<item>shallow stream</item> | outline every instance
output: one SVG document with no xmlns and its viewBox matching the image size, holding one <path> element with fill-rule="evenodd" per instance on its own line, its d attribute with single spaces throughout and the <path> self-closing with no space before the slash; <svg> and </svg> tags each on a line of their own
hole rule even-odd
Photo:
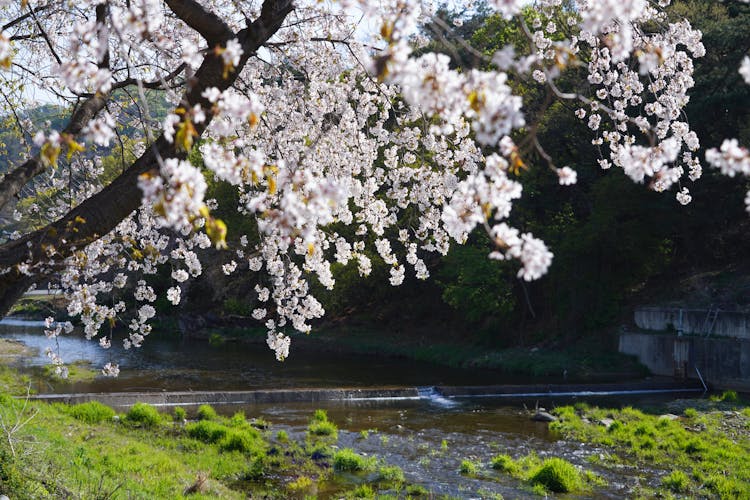
<svg viewBox="0 0 750 500">
<path fill-rule="evenodd" d="M 449 369 L 425 363 L 364 356 L 295 352 L 285 363 L 278 363 L 264 346 L 244 344 L 211 345 L 195 341 L 186 342 L 152 335 L 141 349 L 125 351 L 115 346 L 105 352 L 93 342 L 74 336 L 62 336 L 55 347 L 66 362 L 85 361 L 97 367 L 111 360 L 120 363 L 122 372 L 118 380 L 101 377 L 84 382 L 51 384 L 37 387 L 38 392 L 98 392 L 188 390 L 236 390 L 307 387 L 425 386 L 416 400 L 338 401 L 243 406 L 239 405 L 216 406 L 221 413 L 230 414 L 243 409 L 248 417 L 261 417 L 270 422 L 275 430 L 285 429 L 292 437 L 302 436 L 314 410 L 323 407 L 339 429 L 339 446 L 377 457 L 402 468 L 409 482 L 419 484 L 436 494 L 462 498 L 487 498 L 499 493 L 506 498 L 538 498 L 528 486 L 506 474 L 493 471 L 487 464 L 496 454 L 507 454 L 517 458 L 534 452 L 540 457 L 560 457 L 604 477 L 608 485 L 582 495 L 568 498 L 627 498 L 637 484 L 654 485 L 669 467 L 651 470 L 603 467 L 593 463 L 606 458 L 606 451 L 589 445 L 563 440 L 549 431 L 546 423 L 531 421 L 528 409 L 540 404 L 550 408 L 584 399 L 569 398 L 519 399 L 467 398 L 453 399 L 440 396 L 426 388 L 435 385 L 478 385 L 518 383 L 520 379 L 493 372 Z M 39 352 L 25 361 L 28 367 L 43 366 L 47 361 L 42 351 L 50 344 L 39 324 L 11 324 L 0 322 L 0 337 L 20 340 Z M 659 407 L 671 399 L 652 395 L 585 399 L 589 403 L 617 407 L 625 405 Z M 460 462 L 466 458 L 483 464 L 481 478 L 470 478 L 459 473 Z M 350 483 L 367 479 L 343 475 L 336 480 Z M 334 481 L 329 492 L 319 491 L 321 499 L 334 494 L 338 489 Z"/>
</svg>

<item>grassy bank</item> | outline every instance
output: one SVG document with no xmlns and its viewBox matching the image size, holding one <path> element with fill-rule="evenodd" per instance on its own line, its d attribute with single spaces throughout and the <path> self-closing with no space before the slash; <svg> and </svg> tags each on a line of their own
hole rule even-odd
<svg viewBox="0 0 750 500">
<path fill-rule="evenodd" d="M 710 401 L 702 401 L 699 408 L 677 403 L 672 410 L 680 414 L 648 414 L 630 407 L 618 410 L 589 407 L 583 404 L 558 408 L 554 412 L 561 420 L 550 424 L 550 428 L 560 433 L 564 438 L 592 444 L 603 449 L 603 453 L 590 455 L 590 461 L 606 468 L 617 469 L 630 468 L 638 482 L 633 495 L 642 498 L 716 498 L 729 499 L 750 498 L 750 407 L 738 400 L 736 394 L 729 392 Z"/>
<path fill-rule="evenodd" d="M 740 499 L 750 498 L 750 406 L 738 399 L 735 393 L 730 392 L 704 400 L 680 400 L 670 403 L 668 413 L 650 413 L 629 407 L 618 409 L 591 407 L 583 403 L 572 406 L 559 407 L 552 411 L 559 419 L 548 426 L 559 438 L 585 445 L 581 448 L 585 461 L 576 465 L 558 456 L 539 456 L 534 452 L 516 453 L 512 449 L 496 455 L 475 456 L 461 461 L 460 471 L 464 476 L 499 482 L 508 476 L 517 480 L 520 488 L 541 495 L 572 494 L 576 497 L 599 498 L 600 487 L 619 493 L 624 498 L 644 499 L 659 498 L 703 498 Z M 607 484 L 608 479 L 618 483 L 614 488 Z"/>
<path fill-rule="evenodd" d="M 336 425 L 350 420 L 332 421 L 322 409 L 313 413 L 305 427 L 281 428 L 251 415 L 220 416 L 208 405 L 189 415 L 179 407 L 164 415 L 149 405 L 138 404 L 122 415 L 97 402 L 77 405 L 46 404 L 12 397 L 3 390 L 0 395 L 0 492 L 13 499 L 62 498 L 404 498 L 415 497 L 440 498 L 382 459 L 388 439 L 410 442 L 415 436 L 383 433 L 378 440 L 383 446 L 360 448 L 369 454 L 358 453 L 358 441 Z M 596 498 L 605 491 L 622 493 L 627 498 L 750 498 L 750 410 L 731 392 L 709 400 L 677 402 L 663 412 L 649 413 L 631 408 L 613 409 L 590 407 L 583 404 L 552 409 L 560 420 L 549 425 L 559 438 L 572 442 L 551 447 L 493 445 L 487 436 L 487 447 L 464 448 L 451 455 L 454 446 L 445 440 L 431 449 L 418 446 L 425 468 L 442 457 L 456 465 L 443 477 L 459 485 L 487 488 L 474 491 L 482 498 L 501 498 L 491 491 L 496 486 L 520 493 L 544 496 L 562 494 Z M 0 374 L 0 381 L 20 391 L 26 379 L 7 366 Z M 363 443 L 374 430 L 364 430 L 358 433 Z"/>
<path fill-rule="evenodd" d="M 423 491 L 418 486 L 407 484 L 401 470 L 370 457 L 365 458 L 348 449 L 337 449 L 337 428 L 321 410 L 313 416 L 308 433 L 293 440 L 284 430 L 276 432 L 267 422 L 247 418 L 241 412 L 230 418 L 218 416 L 208 407 L 204 407 L 195 421 L 187 422 L 179 409 L 172 415 L 164 415 L 146 404 L 136 404 L 127 414 L 117 415 L 112 409 L 98 403 L 88 403 L 72 406 L 31 403 L 0 394 L 0 421 L 4 434 L 0 443 L 0 493 L 15 499 L 62 498 L 257 498 L 284 499 L 334 495 L 338 498 L 373 498 L 377 494 L 390 498 L 405 498 L 412 491 Z"/>
<path fill-rule="evenodd" d="M 208 406 L 201 407 L 188 423 L 186 412 L 178 408 L 169 416 L 148 405 L 138 403 L 126 413 L 118 415 L 110 408 L 95 402 L 70 406 L 29 401 L 24 398 L 32 377 L 54 377 L 43 370 L 33 375 L 21 374 L 14 366 L 20 357 L 29 353 L 21 343 L 0 339 L 0 493 L 15 499 L 66 498 L 94 499 L 127 498 L 301 498 L 334 495 L 339 498 L 372 498 L 376 493 L 401 498 L 424 489 L 405 481 L 401 471 L 376 459 L 361 457 L 351 450 L 338 450 L 338 428 L 321 410 L 312 416 L 307 432 L 293 439 L 283 430 L 276 431 L 267 421 L 248 418 L 240 412 L 230 418 L 220 416 Z"/>
</svg>

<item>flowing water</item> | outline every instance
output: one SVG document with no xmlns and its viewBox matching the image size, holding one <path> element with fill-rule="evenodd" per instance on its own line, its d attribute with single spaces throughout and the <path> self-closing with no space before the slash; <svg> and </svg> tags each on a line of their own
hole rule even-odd
<svg viewBox="0 0 750 500">
<path fill-rule="evenodd" d="M 276 430 L 284 429 L 293 437 L 302 437 L 314 409 L 324 408 L 340 429 L 339 446 L 355 448 L 358 452 L 377 456 L 403 469 L 408 481 L 420 484 L 437 494 L 463 498 L 484 498 L 495 492 L 509 498 L 535 497 L 530 489 L 510 476 L 490 470 L 481 479 L 462 476 L 458 471 L 462 459 L 469 459 L 487 464 L 492 456 L 503 453 L 516 458 L 533 452 L 542 457 L 561 457 L 603 476 L 609 485 L 583 496 L 589 498 L 624 498 L 639 481 L 653 484 L 664 471 L 603 469 L 591 463 L 591 455 L 604 455 L 606 451 L 584 444 L 562 440 L 548 430 L 547 424 L 531 421 L 526 407 L 533 408 L 540 400 L 533 398 L 446 398 L 432 388 L 436 385 L 486 385 L 520 382 L 497 372 L 452 369 L 419 362 L 364 356 L 296 352 L 284 363 L 278 363 L 263 345 L 231 344 L 212 346 L 205 342 L 150 336 L 142 348 L 126 351 L 116 345 L 104 352 L 96 343 L 77 336 L 62 336 L 52 343 L 43 335 L 41 323 L 0 321 L 0 337 L 20 340 L 37 352 L 24 361 L 29 369 L 46 365 L 44 349 L 52 345 L 66 362 L 83 361 L 98 367 L 111 360 L 120 363 L 121 375 L 116 379 L 100 377 L 83 382 L 47 384 L 37 387 L 38 392 L 101 392 L 191 390 L 244 390 L 277 388 L 417 386 L 419 396 L 411 399 L 298 403 L 217 406 L 217 410 L 229 415 L 242 409 L 248 416 L 265 418 Z M 597 403 L 610 406 L 657 404 L 667 401 L 668 396 L 641 396 L 637 399 L 618 396 L 603 399 Z M 578 400 L 570 397 L 545 398 L 540 404 L 550 407 Z M 362 479 L 344 477 L 349 483 Z"/>
</svg>

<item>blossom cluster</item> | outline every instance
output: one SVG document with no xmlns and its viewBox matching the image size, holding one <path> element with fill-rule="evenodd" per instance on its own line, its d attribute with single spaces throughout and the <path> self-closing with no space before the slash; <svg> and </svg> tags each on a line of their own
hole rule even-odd
<svg viewBox="0 0 750 500">
<path fill-rule="evenodd" d="M 10 89 L 29 83 L 75 103 L 95 97 L 108 99 L 108 104 L 84 124 L 78 137 L 48 126 L 23 136 L 29 154 L 37 150 L 48 171 L 36 184 L 65 194 L 34 205 L 18 218 L 54 221 L 104 187 L 105 171 L 94 147 L 112 145 L 126 126 L 138 130 L 131 156 L 138 157 L 165 141 L 174 155 L 154 154 L 152 169 L 138 178 L 142 204 L 107 234 L 62 257 L 53 246 L 45 249 L 49 262 L 20 262 L 15 268 L 23 274 L 59 275 L 58 285 L 69 300 L 68 315 L 80 318 L 85 335 L 107 349 L 115 338 L 114 324 L 126 325 L 123 347 L 139 348 L 150 334 L 160 292 L 173 307 L 183 304 L 192 278 L 202 275 L 208 247 L 229 244 L 220 270 L 227 276 L 249 273 L 255 281 L 250 303 L 253 318 L 267 326 L 267 343 L 281 361 L 290 354 L 290 328 L 307 334 L 324 311 L 310 284 L 313 279 L 329 290 L 336 286 L 332 264 L 354 265 L 361 276 L 370 275 L 376 258 L 388 266 L 390 285 L 399 286 L 408 274 L 424 280 L 430 275 L 425 256 L 448 253 L 451 245 L 464 243 L 473 230 L 486 231 L 493 245 L 488 257 L 516 262 L 518 278 L 528 281 L 544 276 L 552 262 L 552 251 L 532 234 L 512 226 L 513 203 L 523 195 L 523 170 L 531 167 L 529 144 L 547 159 L 511 82 L 518 77 L 563 101 L 573 102 L 574 115 L 591 129 L 601 168 L 620 167 L 632 180 L 658 191 L 675 190 L 678 203 L 687 204 L 693 199 L 685 183 L 700 178 L 699 139 L 683 115 L 693 83 L 693 60 L 705 54 L 700 33 L 684 20 L 670 21 L 664 10 L 669 1 L 574 0 L 572 8 L 562 8 L 561 0 L 538 0 L 531 11 L 519 0 L 491 0 L 488 5 L 506 19 L 515 19 L 531 49 L 507 45 L 486 56 L 482 69 L 457 70 L 447 55 L 421 51 L 416 55 L 418 26 L 436 14 L 434 2 L 405 0 L 314 2 L 296 6 L 295 20 L 283 24 L 263 48 L 250 55 L 242 37 L 230 36 L 217 45 L 200 35 L 159 0 L 110 0 L 102 10 L 98 1 L 85 0 L 72 7 L 31 1 L 0 4 L 3 14 L 20 20 L 0 36 L 0 68 L 19 57 L 28 69 L 1 73 Z M 253 234 L 232 234 L 211 214 L 223 200 L 208 200 L 207 174 L 237 190 L 239 203 L 232 208 L 255 223 Z M 719 150 L 709 150 L 705 160 L 728 175 L 750 175 L 750 156 L 735 140 L 726 140 Z M 216 14 L 234 35 L 260 12 L 259 5 L 201 2 L 197 5 Z M 151 113 L 147 88 L 160 88 L 173 110 L 159 119 Z M 551 157 L 547 161 L 560 186 L 576 184 L 576 166 L 555 166 Z M 576 67 L 584 69 L 587 77 L 577 88 L 564 88 L 563 71 Z M 222 68 L 211 83 L 194 92 L 211 57 Z M 33 22 L 16 4 L 46 11 Z M 47 332 L 52 339 L 69 328 L 49 321 Z M 169 268 L 169 281 L 155 288 L 156 273 Z M 739 73 L 750 83 L 750 58 L 744 58 Z M 43 29 L 46 43 L 13 47 L 36 37 Z M 115 377 L 120 367 L 111 361 L 101 371 Z M 64 373 L 63 361 L 51 350 L 50 360 Z M 215 87 L 230 78 L 234 83 L 227 90 Z M 111 96 L 121 87 L 130 99 Z M 374 25 L 377 32 L 355 36 Z M 351 17 L 354 7 L 364 15 Z"/>
</svg>

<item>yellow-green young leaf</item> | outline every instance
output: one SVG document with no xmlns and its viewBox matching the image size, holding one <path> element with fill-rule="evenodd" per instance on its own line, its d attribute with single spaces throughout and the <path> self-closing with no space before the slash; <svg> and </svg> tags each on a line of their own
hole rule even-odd
<svg viewBox="0 0 750 500">
<path fill-rule="evenodd" d="M 48 142 L 43 144 L 41 148 L 41 157 L 42 161 L 45 166 L 56 166 L 61 149 L 58 145 L 52 144 Z"/>
<path fill-rule="evenodd" d="M 190 120 L 187 118 L 181 122 L 175 135 L 175 142 L 178 147 L 179 148 L 185 151 L 189 151 L 192 147 L 193 143 L 193 137 L 198 135 L 194 126 Z"/>
<path fill-rule="evenodd" d="M 227 231 L 227 226 L 221 219 L 209 218 L 206 222 L 206 232 L 214 246 L 218 249 L 227 249 L 226 239 Z"/>
<path fill-rule="evenodd" d="M 69 162 L 75 153 L 81 152 L 85 151 L 85 147 L 79 143 L 71 139 L 67 144 L 68 144 L 67 152 L 66 157 Z"/>
</svg>

